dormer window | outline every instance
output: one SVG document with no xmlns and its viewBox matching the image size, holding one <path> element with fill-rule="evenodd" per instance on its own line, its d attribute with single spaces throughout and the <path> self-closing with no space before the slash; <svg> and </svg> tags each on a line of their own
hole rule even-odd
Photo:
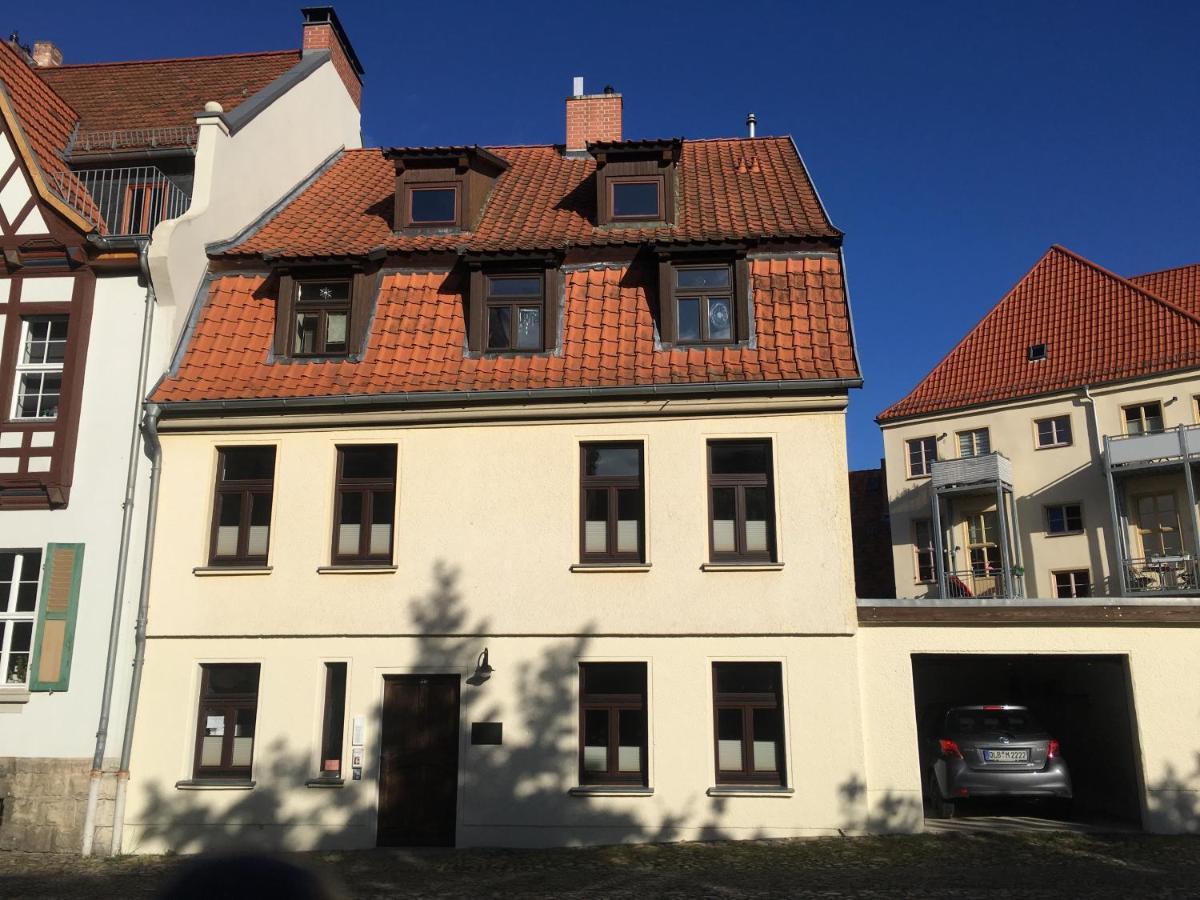
<svg viewBox="0 0 1200 900">
<path fill-rule="evenodd" d="M 293 356 L 345 356 L 347 352 L 348 331 L 351 311 L 351 280 L 296 281 L 294 327 L 291 343 Z"/>
<path fill-rule="evenodd" d="M 685 346 L 717 346 L 734 344 L 750 339 L 750 304 L 747 285 L 748 274 L 746 259 L 727 252 L 721 255 L 685 254 L 675 259 L 668 252 L 659 259 L 659 322 L 660 336 L 664 345 Z"/>
<path fill-rule="evenodd" d="M 407 201 L 406 205 L 407 217 L 406 226 L 413 227 L 455 226 L 459 224 L 459 186 L 456 182 L 447 184 L 413 185 L 407 187 Z"/>
<path fill-rule="evenodd" d="M 522 352 L 543 350 L 543 322 L 544 300 L 543 279 L 540 274 L 520 275 L 486 276 L 487 337 L 486 348 L 490 351 L 513 351 Z"/>
<path fill-rule="evenodd" d="M 629 178 L 608 178 L 609 206 L 613 220 L 628 221 L 652 221 L 663 219 L 663 177 L 639 178 Z"/>
</svg>

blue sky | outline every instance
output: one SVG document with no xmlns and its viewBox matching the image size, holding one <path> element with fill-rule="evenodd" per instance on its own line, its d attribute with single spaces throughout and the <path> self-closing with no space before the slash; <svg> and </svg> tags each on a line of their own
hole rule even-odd
<svg viewBox="0 0 1200 900">
<path fill-rule="evenodd" d="M 747 111 L 757 112 L 760 133 L 793 135 L 835 223 L 846 232 L 846 253 L 858 343 L 867 386 L 852 394 L 849 433 L 852 467 L 874 466 L 883 451 L 873 416 L 908 391 L 1053 243 L 1060 243 L 1120 273 L 1129 274 L 1200 261 L 1200 66 L 1196 52 L 1200 5 L 1192 0 L 1128 2 L 803 2 L 574 3 L 390 3 L 343 0 L 335 5 L 366 69 L 364 132 L 368 144 L 552 142 L 563 138 L 563 102 L 575 74 L 585 75 L 590 90 L 612 84 L 624 94 L 626 137 L 741 135 Z M 68 63 L 295 47 L 299 39 L 299 3 L 264 0 L 165 5 L 160 2 L 83 3 L 8 4 L 0 28 L 60 44 Z"/>
</svg>

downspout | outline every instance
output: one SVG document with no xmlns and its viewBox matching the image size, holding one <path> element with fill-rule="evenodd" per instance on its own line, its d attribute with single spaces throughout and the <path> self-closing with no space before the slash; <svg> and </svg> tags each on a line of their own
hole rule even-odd
<svg viewBox="0 0 1200 900">
<path fill-rule="evenodd" d="M 115 798 L 111 853 L 115 856 L 121 854 L 125 804 L 132 744 L 145 652 L 150 583 L 159 493 L 162 452 L 157 429 L 161 409 L 157 404 L 147 403 L 142 423 L 142 435 L 145 442 L 145 451 L 151 462 L 150 483 L 147 507 L 147 521 L 137 615 L 135 629 L 135 648 L 132 674 Z"/>
<path fill-rule="evenodd" d="M 137 378 L 137 396 L 130 438 L 128 467 L 124 493 L 117 565 L 99 721 L 90 776 L 81 850 L 83 857 L 92 855 L 96 813 L 102 779 L 120 637 L 138 473 L 140 433 L 138 419 L 146 389 L 153 319 L 156 298 L 148 267 L 148 241 L 140 241 L 138 249 L 140 270 L 146 285 L 142 335 Z"/>
</svg>

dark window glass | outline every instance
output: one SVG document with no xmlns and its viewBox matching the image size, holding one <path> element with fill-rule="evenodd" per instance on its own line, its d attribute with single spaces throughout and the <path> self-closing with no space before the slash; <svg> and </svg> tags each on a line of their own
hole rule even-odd
<svg viewBox="0 0 1200 900">
<path fill-rule="evenodd" d="M 1085 570 L 1072 571 L 1055 573 L 1056 597 L 1061 598 L 1084 598 L 1092 596 L 1092 592 L 1089 572 Z"/>
<path fill-rule="evenodd" d="M 213 524 L 210 542 L 210 565 L 266 565 L 268 555 L 275 460 L 275 447 L 219 448 L 218 477 L 215 489 Z"/>
<path fill-rule="evenodd" d="M 781 668 L 778 663 L 714 663 L 714 711 L 717 783 L 783 785 L 785 744 L 782 710 L 782 687 Z"/>
<path fill-rule="evenodd" d="M 761 562 L 775 560 L 772 464 L 769 441 L 709 441 L 710 556 L 713 562 Z"/>
<path fill-rule="evenodd" d="M 638 219 L 655 220 L 661 218 L 661 196 L 662 180 L 656 178 L 651 180 L 631 181 L 611 181 L 611 216 L 615 219 Z"/>
<path fill-rule="evenodd" d="M 641 562 L 644 558 L 644 495 L 642 477 L 642 444 L 582 444 L 581 449 L 581 560 L 601 562 Z"/>
<path fill-rule="evenodd" d="M 1078 504 L 1070 504 L 1046 507 L 1047 531 L 1051 534 L 1061 534 L 1082 531 L 1083 527 L 1081 508 Z"/>
<path fill-rule="evenodd" d="M 326 662 L 325 667 L 325 691 L 323 711 L 320 771 L 319 776 L 323 778 L 336 779 L 341 778 L 345 713 L 347 666 L 346 662 Z"/>
<path fill-rule="evenodd" d="M 679 266 L 674 267 L 674 297 L 676 321 L 676 344 L 700 343 L 728 343 L 736 340 L 731 289 L 733 280 L 731 267 L 726 265 L 705 267 Z"/>
<path fill-rule="evenodd" d="M 485 345 L 488 350 L 511 351 L 539 351 L 543 349 L 544 282 L 541 276 L 518 275 L 514 276 L 490 276 L 486 278 L 487 337 Z"/>
<path fill-rule="evenodd" d="M 679 298 L 678 306 L 677 339 L 679 343 L 692 343 L 701 341 L 701 327 L 700 322 L 702 301 L 697 298 Z"/>
<path fill-rule="evenodd" d="M 347 354 L 351 299 L 351 282 L 347 279 L 297 282 L 292 349 L 293 356 L 343 356 Z"/>
<path fill-rule="evenodd" d="M 454 224 L 457 220 L 457 187 L 420 188 L 412 187 L 410 191 L 409 219 L 412 224 Z"/>
<path fill-rule="evenodd" d="M 932 437 L 927 437 L 907 441 L 909 473 L 910 477 L 918 477 L 931 475 L 931 463 L 937 460 L 937 451 L 936 438 Z"/>
<path fill-rule="evenodd" d="M 396 445 L 364 445 L 338 447 L 336 502 L 332 558 L 335 564 L 353 565 L 358 564 L 390 565 L 393 558 L 393 541 L 395 510 Z"/>
<path fill-rule="evenodd" d="M 1039 420 L 1037 424 L 1037 439 L 1039 447 L 1065 446 L 1072 444 L 1072 434 L 1069 415 Z"/>
<path fill-rule="evenodd" d="M 612 784 L 645 785 L 647 768 L 646 685 L 646 667 L 644 663 L 580 663 L 580 728 L 581 738 L 579 776 L 581 784 Z"/>
<path fill-rule="evenodd" d="M 256 723 L 259 668 L 257 664 L 202 665 L 202 678 L 193 775 L 198 778 L 250 778 Z"/>
<path fill-rule="evenodd" d="M 730 270 L 728 266 L 721 266 L 708 268 L 680 267 L 675 270 L 677 286 L 684 288 L 730 288 Z"/>
</svg>

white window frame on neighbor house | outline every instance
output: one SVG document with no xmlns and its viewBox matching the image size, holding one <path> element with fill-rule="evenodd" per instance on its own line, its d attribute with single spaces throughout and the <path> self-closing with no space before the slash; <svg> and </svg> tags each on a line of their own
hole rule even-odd
<svg viewBox="0 0 1200 900">
<path fill-rule="evenodd" d="M 12 577 L 6 596 L 0 596 L 0 623 L 3 627 L 3 634 L 0 638 L 0 690 L 26 690 L 29 684 L 35 638 L 38 607 L 40 600 L 42 551 L 33 548 L 15 549 L 5 548 L 0 553 L 12 553 L 14 557 Z M 12 645 L 17 625 L 29 624 L 29 643 L 27 651 L 17 651 L 25 656 L 24 678 L 19 681 L 9 681 L 9 674 L 13 654 Z M 32 610 L 16 612 L 19 590 L 21 583 L 32 583 L 34 587 L 34 604 Z M 31 578 L 27 577 L 27 569 L 31 565 L 34 569 Z"/>
<path fill-rule="evenodd" d="M 1073 442 L 1073 427 L 1069 413 L 1034 420 L 1034 441 L 1036 449 L 1050 449 L 1071 446 Z M 1042 424 L 1049 425 L 1051 439 L 1047 442 L 1042 441 Z"/>
<path fill-rule="evenodd" d="M 1056 598 L 1075 599 L 1081 597 L 1091 597 L 1095 595 L 1094 585 L 1090 576 L 1090 571 L 1085 568 L 1066 570 L 1052 570 L 1051 575 Z M 1060 584 L 1058 579 L 1066 575 L 1068 593 L 1060 593 Z M 1077 592 L 1082 584 L 1087 586 L 1087 593 L 1081 595 Z M 1076 576 L 1083 575 L 1082 581 Z"/>
<path fill-rule="evenodd" d="M 57 395 L 58 403 L 61 404 L 66 351 L 66 346 L 69 336 L 63 338 L 64 352 L 63 362 L 46 362 L 44 356 L 42 362 L 29 362 L 25 361 L 30 349 L 30 324 L 37 321 L 61 320 L 69 326 L 68 317 L 64 315 L 28 316 L 22 318 L 18 357 L 15 367 L 15 372 L 10 409 L 10 420 L 52 422 L 58 418 L 57 406 L 54 415 L 24 416 L 20 414 L 20 399 L 22 395 L 23 377 L 30 375 L 39 375 L 38 409 L 41 410 L 43 398 L 47 396 L 45 389 L 45 375 L 58 375 L 60 380 Z M 44 346 L 47 353 L 51 342 L 48 335 Z"/>
<path fill-rule="evenodd" d="M 929 477 L 931 473 L 931 463 L 938 460 L 937 439 L 934 435 L 910 439 L 905 442 L 906 452 L 906 463 L 909 479 Z M 914 445 L 920 448 L 921 471 L 915 471 L 913 455 Z M 933 453 L 931 458 L 927 451 L 927 442 L 932 442 Z"/>
<path fill-rule="evenodd" d="M 1160 433 L 1165 429 L 1165 417 L 1163 405 L 1160 400 L 1148 400 L 1142 402 L 1126 405 L 1121 408 L 1123 433 L 1127 435 L 1136 435 Z M 1151 430 L 1147 427 L 1150 417 L 1145 414 L 1148 407 L 1157 407 L 1158 413 L 1157 417 L 1159 425 L 1157 429 Z M 1138 430 L 1130 430 L 1130 412 L 1137 410 L 1138 417 Z"/>
<path fill-rule="evenodd" d="M 959 458 L 973 458 L 989 454 L 991 450 L 989 429 L 985 427 L 961 431 L 956 434 Z"/>
</svg>

